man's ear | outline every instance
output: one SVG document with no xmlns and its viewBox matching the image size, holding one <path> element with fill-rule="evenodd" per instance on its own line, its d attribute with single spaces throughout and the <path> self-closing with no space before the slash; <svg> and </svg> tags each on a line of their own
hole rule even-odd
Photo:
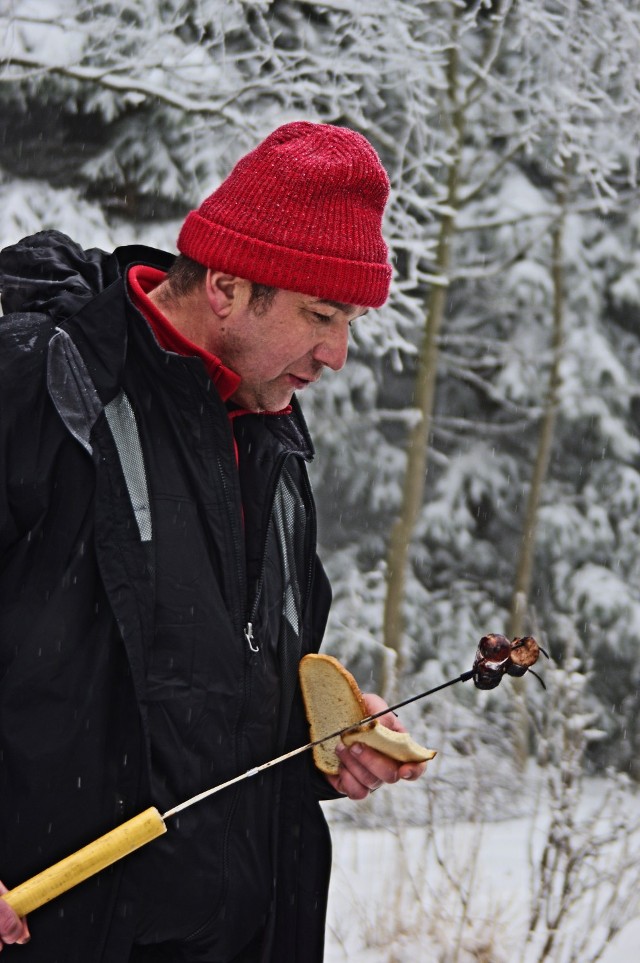
<svg viewBox="0 0 640 963">
<path fill-rule="evenodd" d="M 208 268 L 206 278 L 206 292 L 210 308 L 216 316 L 226 319 L 244 295 L 244 289 L 247 285 L 246 280 Z"/>
</svg>

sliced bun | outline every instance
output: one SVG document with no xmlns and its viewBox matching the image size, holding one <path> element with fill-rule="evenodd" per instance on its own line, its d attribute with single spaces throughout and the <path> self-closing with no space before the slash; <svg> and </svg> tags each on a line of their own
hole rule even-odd
<svg viewBox="0 0 640 963">
<path fill-rule="evenodd" d="M 392 730 L 385 726 L 378 720 L 373 720 L 373 722 L 362 728 L 345 734 L 341 737 L 345 745 L 349 746 L 356 742 L 361 742 L 394 759 L 401 762 L 421 762 L 430 760 L 436 755 L 436 751 L 423 747 L 410 737 L 408 733 Z"/>
<path fill-rule="evenodd" d="M 354 726 L 369 715 L 361 692 L 354 678 L 337 659 L 330 656 L 310 654 L 301 659 L 299 674 L 305 708 L 310 727 L 311 742 L 350 726 Z M 433 758 L 436 753 L 419 745 L 406 733 L 399 733 L 387 728 L 376 719 L 363 726 L 313 747 L 314 762 L 323 773 L 334 775 L 338 774 L 340 762 L 336 752 L 336 746 L 340 737 L 345 745 L 361 742 L 400 762 L 422 762 Z"/>
</svg>

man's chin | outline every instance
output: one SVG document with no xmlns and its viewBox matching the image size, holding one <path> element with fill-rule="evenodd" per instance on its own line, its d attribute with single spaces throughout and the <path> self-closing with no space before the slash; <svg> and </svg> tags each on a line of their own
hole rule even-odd
<svg viewBox="0 0 640 963">
<path fill-rule="evenodd" d="M 243 399 L 241 393 L 237 395 L 232 399 L 240 408 L 253 413 L 277 413 L 285 410 L 290 406 L 293 392 L 288 393 L 276 396 L 270 397 L 247 398 Z"/>
</svg>

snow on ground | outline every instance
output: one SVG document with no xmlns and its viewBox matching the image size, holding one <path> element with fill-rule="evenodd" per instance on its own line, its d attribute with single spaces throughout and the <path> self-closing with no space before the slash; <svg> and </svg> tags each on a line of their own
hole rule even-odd
<svg viewBox="0 0 640 963">
<path fill-rule="evenodd" d="M 535 818 L 513 818 L 477 824 L 459 821 L 419 826 L 395 826 L 392 796 L 399 789 L 411 792 L 412 786 L 387 788 L 388 817 L 383 828 L 363 829 L 345 822 L 337 808 L 349 803 L 330 803 L 325 810 L 332 826 L 334 865 L 330 896 L 325 963 L 501 963 L 533 963 L 539 959 L 540 941 L 523 956 L 523 939 L 529 918 L 532 874 L 530 856 L 539 856 L 547 820 L 543 810 Z M 640 916 L 635 916 L 607 946 L 599 963 L 635 963 L 640 957 Z M 563 931 L 569 943 L 575 939 L 576 928 L 593 929 L 598 925 L 598 910 L 595 904 Z M 603 781 L 595 780 L 586 783 L 585 804 L 597 809 L 603 796 Z M 628 819 L 640 817 L 640 796 L 630 790 Z M 547 958 L 550 963 L 558 963 L 566 958 L 559 948 Z M 574 963 L 585 963 L 592 958 L 585 950 L 574 957 Z"/>
</svg>

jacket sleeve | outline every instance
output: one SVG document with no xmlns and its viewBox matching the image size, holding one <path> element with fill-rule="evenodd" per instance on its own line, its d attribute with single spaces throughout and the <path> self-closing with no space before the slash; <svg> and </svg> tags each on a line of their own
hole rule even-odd
<svg viewBox="0 0 640 963">
<path fill-rule="evenodd" d="M 35 313 L 7 315 L 0 320 L 0 568 L 3 564 L 7 552 L 28 529 L 29 506 L 34 505 L 36 500 L 30 488 L 42 486 L 43 482 L 38 476 L 36 457 L 39 448 L 48 437 L 43 417 L 46 400 L 46 356 L 48 340 L 54 324 L 47 316 Z"/>
<path fill-rule="evenodd" d="M 346 798 L 347 797 L 333 788 L 328 781 L 325 776 L 314 764 L 312 756 L 310 752 L 310 764 L 312 771 L 310 779 L 311 787 L 316 799 L 320 801 L 328 801 Z"/>
</svg>

